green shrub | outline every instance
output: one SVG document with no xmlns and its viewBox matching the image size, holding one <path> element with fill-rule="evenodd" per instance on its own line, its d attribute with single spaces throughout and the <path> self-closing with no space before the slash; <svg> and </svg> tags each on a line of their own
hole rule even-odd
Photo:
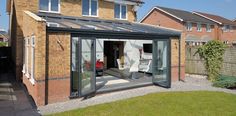
<svg viewBox="0 0 236 116">
<path fill-rule="evenodd" d="M 222 66 L 224 52 L 225 52 L 226 45 L 223 43 L 219 41 L 215 40 L 213 40 L 202 46 L 198 48 L 197 52 L 194 54 L 199 54 L 200 58 L 204 59 L 204 64 L 208 75 L 208 79 L 214 82 L 215 81 L 218 79 L 220 70 Z"/>
<path fill-rule="evenodd" d="M 219 75 L 221 76 L 217 79 L 219 80 L 216 80 L 214 83 L 213 81 L 213 86 L 218 87 L 231 89 L 235 89 L 236 87 L 236 77 L 226 76 Z"/>
</svg>

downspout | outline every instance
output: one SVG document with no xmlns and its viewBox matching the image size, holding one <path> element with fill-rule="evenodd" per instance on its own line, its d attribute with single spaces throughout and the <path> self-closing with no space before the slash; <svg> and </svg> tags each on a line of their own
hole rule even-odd
<svg viewBox="0 0 236 116">
<path fill-rule="evenodd" d="M 181 37 L 183 36 L 180 36 L 179 41 L 179 68 L 178 66 L 179 70 L 179 76 L 178 74 L 179 78 L 179 81 L 183 81 L 181 78 Z M 181 33 L 181 35 L 182 35 L 182 34 Z"/>
</svg>

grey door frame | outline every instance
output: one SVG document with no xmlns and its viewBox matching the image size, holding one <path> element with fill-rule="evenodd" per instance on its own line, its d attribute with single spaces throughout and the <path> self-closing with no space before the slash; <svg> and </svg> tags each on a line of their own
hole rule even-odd
<svg viewBox="0 0 236 116">
<path fill-rule="evenodd" d="M 169 39 L 157 39 L 153 40 L 153 45 L 152 43 L 153 47 L 153 54 L 152 52 L 153 58 L 151 59 L 157 59 L 156 56 L 157 58 L 159 54 L 158 53 L 157 49 L 155 49 L 158 48 L 158 43 L 159 41 L 163 41 L 167 42 L 167 60 L 166 58 L 167 64 L 167 82 L 166 84 L 160 83 L 162 82 L 155 81 L 154 76 L 152 78 L 153 84 L 156 85 L 166 88 L 171 88 L 171 40 Z M 154 66 L 156 61 L 154 60 L 153 60 L 152 67 L 152 71 L 153 73 L 155 69 Z M 155 41 L 156 43 L 156 48 L 155 47 Z M 156 64 L 158 65 L 158 61 Z"/>
</svg>

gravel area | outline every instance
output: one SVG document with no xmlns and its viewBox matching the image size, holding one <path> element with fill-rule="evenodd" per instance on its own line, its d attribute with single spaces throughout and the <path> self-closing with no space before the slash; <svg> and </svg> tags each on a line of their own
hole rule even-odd
<svg viewBox="0 0 236 116">
<path fill-rule="evenodd" d="M 156 86 L 151 86 L 134 89 L 127 90 L 109 93 L 97 95 L 94 97 L 85 100 L 83 99 L 75 99 L 65 102 L 50 104 L 46 106 L 39 107 L 38 109 L 41 114 L 48 114 L 66 111 L 69 110 L 77 109 L 78 108 L 82 108 L 99 104 L 112 102 L 115 101 L 134 97 L 141 96 L 152 93 L 165 92 L 187 91 L 220 91 L 228 93 L 236 94 L 236 90 L 231 90 L 219 88 L 212 87 L 210 82 L 204 77 L 202 76 L 198 76 L 188 75 L 185 80 L 184 82 L 178 82 L 172 83 L 172 87 L 169 89 L 164 88 Z"/>
</svg>

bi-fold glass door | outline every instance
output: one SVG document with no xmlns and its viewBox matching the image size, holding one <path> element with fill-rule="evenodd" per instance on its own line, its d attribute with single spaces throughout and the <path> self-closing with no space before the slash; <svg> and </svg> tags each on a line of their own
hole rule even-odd
<svg viewBox="0 0 236 116">
<path fill-rule="evenodd" d="M 75 93 L 80 97 L 86 96 L 96 92 L 96 65 L 96 39 L 94 38 L 72 37 L 71 44 L 71 56 L 72 60 L 71 61 L 71 83 L 72 93 Z M 153 40 L 152 61 L 152 74 L 153 78 L 152 80 L 154 84 L 164 87 L 168 88 L 171 86 L 170 61 L 170 40 Z"/>
<path fill-rule="evenodd" d="M 170 65 L 170 40 L 153 40 L 153 69 L 152 67 L 153 83 L 155 84 L 163 87 L 170 88 L 171 86 L 171 82 Z"/>
<path fill-rule="evenodd" d="M 72 94 L 74 93 L 79 94 L 77 95 L 81 97 L 89 95 L 94 92 L 96 91 L 96 87 L 95 68 L 95 64 L 96 56 L 95 58 L 96 48 L 96 43 L 95 39 L 91 38 L 73 37 L 72 36 L 71 48 L 72 53 L 71 57 L 72 57 L 71 65 L 72 87 Z"/>
</svg>

